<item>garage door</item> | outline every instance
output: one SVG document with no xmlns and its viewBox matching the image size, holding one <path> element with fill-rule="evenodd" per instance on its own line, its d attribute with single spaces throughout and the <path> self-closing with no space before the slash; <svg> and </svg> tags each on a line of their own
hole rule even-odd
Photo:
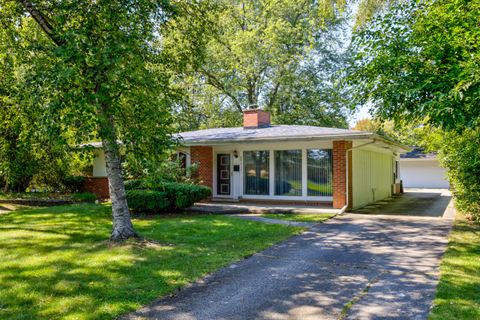
<svg viewBox="0 0 480 320">
<path fill-rule="evenodd" d="M 446 178 L 446 169 L 439 167 L 438 160 L 410 159 L 400 159 L 400 176 L 403 182 L 403 186 L 409 188 L 449 188 L 449 184 Z"/>
</svg>

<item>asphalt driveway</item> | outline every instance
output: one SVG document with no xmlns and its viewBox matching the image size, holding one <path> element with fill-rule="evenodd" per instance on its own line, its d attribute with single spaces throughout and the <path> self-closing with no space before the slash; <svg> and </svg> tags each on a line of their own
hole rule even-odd
<svg viewBox="0 0 480 320">
<path fill-rule="evenodd" d="M 425 319 L 428 315 L 438 278 L 438 268 L 441 257 L 446 247 L 451 220 L 438 218 L 387 216 L 377 216 L 358 214 L 349 214 L 331 220 L 240 262 L 233 264 L 182 290 L 175 295 L 157 301 L 125 317 L 125 319 L 287 319 Z"/>
</svg>

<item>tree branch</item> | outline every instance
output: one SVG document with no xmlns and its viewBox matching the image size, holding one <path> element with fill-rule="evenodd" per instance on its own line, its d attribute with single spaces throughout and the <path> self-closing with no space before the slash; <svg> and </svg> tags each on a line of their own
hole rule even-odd
<svg viewBox="0 0 480 320">
<path fill-rule="evenodd" d="M 35 3 L 26 0 L 22 0 L 21 3 L 45 33 L 55 44 L 59 46 L 64 43 L 58 37 L 53 27 L 49 22 L 47 18 L 43 13 L 36 9 Z"/>
<path fill-rule="evenodd" d="M 200 68 L 201 72 L 202 72 L 207 76 L 208 82 L 208 83 L 224 93 L 226 95 L 232 100 L 237 108 L 240 112 L 243 112 L 242 106 L 236 97 L 228 91 L 227 91 L 225 87 L 213 74 L 209 72 L 204 68 Z"/>
</svg>

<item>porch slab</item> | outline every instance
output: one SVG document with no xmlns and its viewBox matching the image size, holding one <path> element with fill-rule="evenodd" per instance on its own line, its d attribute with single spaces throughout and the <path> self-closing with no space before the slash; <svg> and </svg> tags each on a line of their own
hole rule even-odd
<svg viewBox="0 0 480 320">
<path fill-rule="evenodd" d="M 225 202 L 207 202 L 205 203 L 197 203 L 193 206 L 187 209 L 187 210 L 191 212 L 208 213 L 221 214 L 256 213 L 284 213 L 307 214 L 319 214 L 326 213 L 335 214 L 340 211 L 329 206 L 322 206 L 278 205 L 269 205 L 254 203 L 243 202 L 239 203 Z"/>
</svg>

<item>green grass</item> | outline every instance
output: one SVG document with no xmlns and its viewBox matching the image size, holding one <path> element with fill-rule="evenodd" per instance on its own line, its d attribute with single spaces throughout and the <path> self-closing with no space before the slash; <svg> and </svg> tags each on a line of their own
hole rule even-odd
<svg viewBox="0 0 480 320">
<path fill-rule="evenodd" d="M 69 196 L 67 195 L 57 193 L 37 192 L 19 192 L 21 193 L 13 192 L 4 193 L 6 192 L 0 192 L 0 199 L 4 200 L 21 199 L 35 200 L 58 199 L 65 199 L 69 200 Z"/>
<path fill-rule="evenodd" d="M 431 312 L 429 319 L 433 320 L 458 319 L 480 319 L 480 224 L 467 221 L 462 215 L 458 214 L 452 231 L 450 235 L 447 252 L 443 258 L 440 269 L 440 279 L 434 303 L 434 307 Z"/>
<path fill-rule="evenodd" d="M 289 221 L 308 222 L 323 222 L 329 219 L 335 215 L 333 214 L 293 214 L 288 213 L 284 214 L 276 213 L 272 213 L 274 214 L 262 214 L 263 217 L 267 218 L 285 220 Z"/>
<path fill-rule="evenodd" d="M 111 246 L 107 240 L 111 229 L 110 209 L 107 205 L 84 204 L 67 206 L 22 210 L 0 214 L 0 319 L 111 319 L 137 308 L 231 262 L 259 251 L 302 230 L 297 228 L 258 223 L 220 215 L 176 216 L 135 219 L 134 224 L 141 235 L 167 245 L 140 245 L 133 242 L 120 246 Z"/>
</svg>

